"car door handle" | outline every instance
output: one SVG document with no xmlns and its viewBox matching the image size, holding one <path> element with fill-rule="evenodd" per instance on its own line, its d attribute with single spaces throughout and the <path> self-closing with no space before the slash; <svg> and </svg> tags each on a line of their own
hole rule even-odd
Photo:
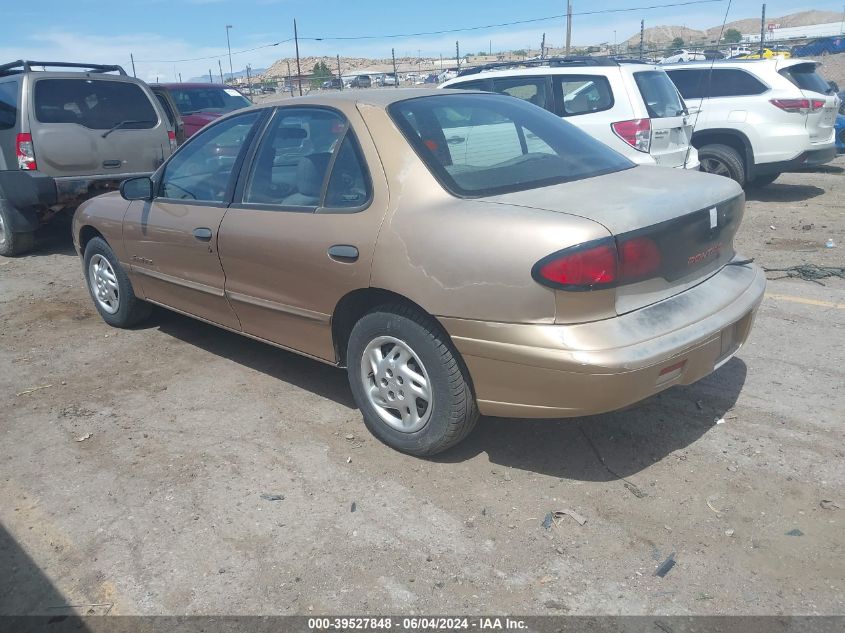
<svg viewBox="0 0 845 633">
<path fill-rule="evenodd" d="M 360 253 L 356 247 L 349 245 L 333 245 L 328 250 L 328 254 L 331 259 L 343 263 L 351 263 L 357 261 Z"/>
<path fill-rule="evenodd" d="M 451 145 L 459 144 L 465 142 L 465 137 L 455 136 L 456 137 L 451 137 L 447 139 L 447 143 Z"/>
<path fill-rule="evenodd" d="M 203 227 L 199 227 L 194 229 L 192 233 L 197 240 L 206 242 L 211 240 L 213 234 L 210 228 Z"/>
</svg>

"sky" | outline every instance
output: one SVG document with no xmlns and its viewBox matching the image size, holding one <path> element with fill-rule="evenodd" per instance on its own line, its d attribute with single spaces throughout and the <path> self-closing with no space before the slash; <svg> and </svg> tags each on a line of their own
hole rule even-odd
<svg viewBox="0 0 845 633">
<path fill-rule="evenodd" d="M 395 47 L 397 57 L 420 55 L 424 58 L 454 57 L 455 41 L 459 40 L 462 54 L 489 50 L 537 49 L 545 31 L 548 45 L 562 46 L 565 38 L 565 18 L 439 35 L 388 37 L 384 36 L 484 26 L 565 14 L 566 0 L 427 0 L 423 2 L 371 0 L 47 0 L 31 3 L 2 0 L 0 27 L 0 62 L 24 58 L 48 61 L 74 61 L 121 64 L 131 73 L 130 54 L 134 55 L 137 75 L 146 80 L 176 81 L 209 74 L 209 68 L 218 76 L 218 57 L 225 73 L 229 69 L 225 25 L 231 25 L 232 68 L 237 72 L 249 64 L 254 68 L 267 67 L 278 58 L 294 56 L 293 33 L 293 19 L 297 19 L 301 56 L 320 55 L 387 58 Z M 638 32 L 640 19 L 645 19 L 646 26 L 675 25 L 701 29 L 721 25 L 729 0 L 682 6 L 578 16 L 582 12 L 666 5 L 685 0 L 573 0 L 572 42 L 575 46 L 626 40 Z M 774 17 L 809 9 L 843 11 L 844 0 L 768 0 L 767 15 Z M 756 0 L 731 0 L 728 21 L 759 16 L 762 3 Z M 343 40 L 327 39 L 374 35 L 375 39 Z M 284 43 L 247 52 L 239 52 L 277 42 Z"/>
</svg>

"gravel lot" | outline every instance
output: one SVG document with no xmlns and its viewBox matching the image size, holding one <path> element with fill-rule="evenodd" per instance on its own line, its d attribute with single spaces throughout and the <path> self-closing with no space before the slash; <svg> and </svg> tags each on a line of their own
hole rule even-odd
<svg viewBox="0 0 845 633">
<path fill-rule="evenodd" d="M 748 345 L 722 369 L 694 386 L 673 389 L 625 412 L 557 422 L 485 419 L 463 445 L 429 462 L 392 452 L 368 435 L 354 406 L 343 372 L 161 310 L 144 328 L 121 332 L 105 326 L 93 309 L 68 237 L 55 232 L 34 255 L 0 263 L 0 555 L 0 613 L 220 614 L 421 613 L 630 614 L 845 614 L 845 389 L 845 281 L 772 280 Z M 738 249 L 769 268 L 786 268 L 800 263 L 845 266 L 845 160 L 813 173 L 784 175 L 773 185 L 751 193 Z M 566 515 L 548 530 L 540 525 L 548 511 L 570 509 L 587 519 L 583 526 Z M 676 564 L 664 578 L 655 577 L 655 569 L 674 552 Z"/>
</svg>

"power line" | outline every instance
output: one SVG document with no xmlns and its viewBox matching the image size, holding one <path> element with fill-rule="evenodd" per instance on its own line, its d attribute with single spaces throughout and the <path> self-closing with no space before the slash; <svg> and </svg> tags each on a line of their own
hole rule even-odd
<svg viewBox="0 0 845 633">
<path fill-rule="evenodd" d="M 479 26 L 413 33 L 354 36 L 299 37 L 300 40 L 327 41 L 382 39 L 436 35 L 473 31 L 539 22 L 565 18 L 567 14 L 556 15 L 501 23 Z M 605 9 L 572 13 L 573 16 L 585 16 L 601 14 L 641 11 L 711 3 L 720 3 L 725 0 L 690 0 L 683 2 L 646 6 L 612 9 Z"/>
<path fill-rule="evenodd" d="M 221 54 L 202 57 L 171 60 L 135 60 L 136 63 L 176 63 L 198 61 L 221 58 L 226 57 L 227 53 L 223 53 Z M 236 55 L 251 52 L 262 49 L 276 46 L 293 41 L 294 38 L 290 38 L 277 42 L 258 46 L 253 48 L 236 51 L 232 51 L 231 55 Z"/>
<path fill-rule="evenodd" d="M 568 14 L 560 14 L 549 16 L 513 21 L 509 22 L 468 27 L 411 33 L 347 36 L 302 37 L 298 40 L 319 41 L 346 41 L 388 39 L 449 34 L 463 32 L 468 32 L 554 20 L 566 18 Z M 571 16 L 584 16 L 641 11 L 723 2 L 725 0 L 686 0 L 688 1 L 633 7 L 573 12 Z M 200 61 L 225 57 L 224 54 L 173 60 L 135 60 L 136 63 L 176 63 Z M 294 41 L 292 37 L 281 41 L 252 48 L 232 52 L 232 56 L 276 46 Z"/>
</svg>

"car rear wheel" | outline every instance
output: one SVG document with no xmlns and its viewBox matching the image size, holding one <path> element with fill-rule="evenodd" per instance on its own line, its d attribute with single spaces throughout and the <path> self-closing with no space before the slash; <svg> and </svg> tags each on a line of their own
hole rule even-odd
<svg viewBox="0 0 845 633">
<path fill-rule="evenodd" d="M 34 248 L 35 241 L 33 232 L 13 232 L 11 229 L 12 224 L 11 217 L 12 210 L 7 201 L 0 199 L 0 256 L 12 257 L 26 253 Z"/>
<path fill-rule="evenodd" d="M 397 450 L 419 456 L 434 455 L 456 444 L 466 437 L 475 425 L 479 415 L 466 368 L 445 333 L 434 320 L 414 309 L 400 304 L 379 307 L 364 316 L 352 328 L 347 349 L 348 375 L 352 392 L 367 427 L 381 441 Z"/>
<path fill-rule="evenodd" d="M 88 288 L 97 310 L 105 322 L 114 327 L 123 328 L 131 327 L 147 318 L 151 311 L 151 305 L 135 297 L 131 283 L 116 256 L 106 241 L 101 238 L 93 238 L 87 243 L 84 254 L 84 264 Z"/>
<path fill-rule="evenodd" d="M 745 167 L 743 159 L 740 154 L 736 150 L 729 146 L 720 144 L 703 145 L 699 150 L 699 158 L 701 165 L 701 171 L 731 178 L 743 186 L 745 185 Z"/>
</svg>

